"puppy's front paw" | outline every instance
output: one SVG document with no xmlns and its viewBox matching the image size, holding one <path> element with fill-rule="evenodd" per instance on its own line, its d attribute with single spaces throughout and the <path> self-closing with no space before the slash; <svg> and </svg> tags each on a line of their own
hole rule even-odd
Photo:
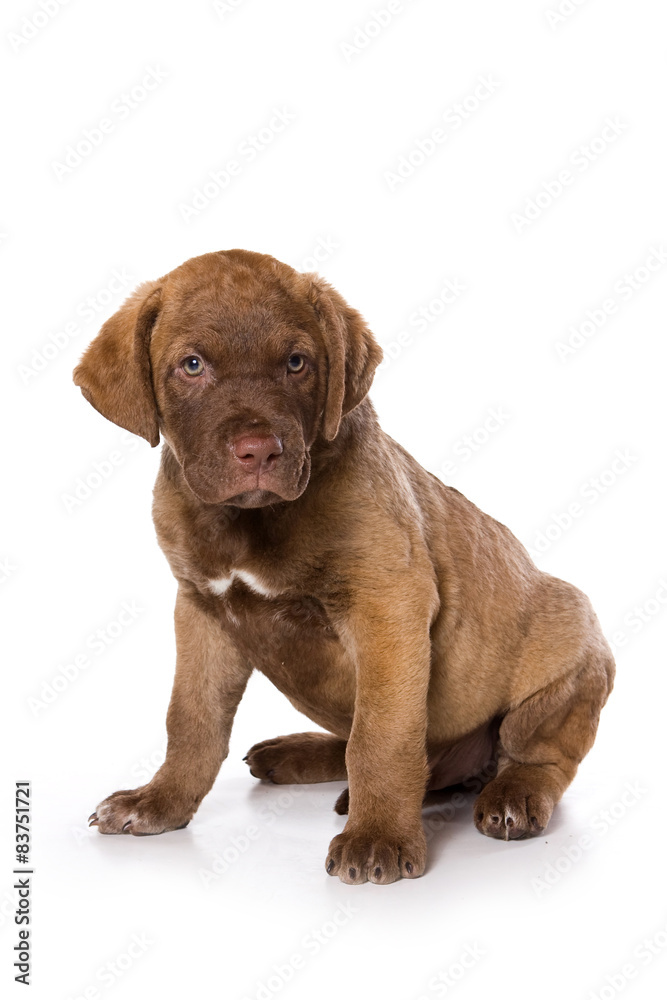
<svg viewBox="0 0 667 1000">
<path fill-rule="evenodd" d="M 416 878 L 424 873 L 426 858 L 426 842 L 423 830 L 419 828 L 408 833 L 366 831 L 362 829 L 344 831 L 333 839 L 330 845 L 326 863 L 326 872 L 348 884 L 359 884 L 368 881 L 378 884 L 387 884 L 402 878 Z"/>
<path fill-rule="evenodd" d="M 89 826 L 97 826 L 102 834 L 113 834 L 128 833 L 137 836 L 159 834 L 171 830 L 180 829 L 187 825 L 195 811 L 196 803 L 189 806 L 184 803 L 182 797 L 165 789 L 152 786 L 150 783 L 134 790 L 124 790 L 116 792 L 101 802 L 89 818 Z"/>
</svg>

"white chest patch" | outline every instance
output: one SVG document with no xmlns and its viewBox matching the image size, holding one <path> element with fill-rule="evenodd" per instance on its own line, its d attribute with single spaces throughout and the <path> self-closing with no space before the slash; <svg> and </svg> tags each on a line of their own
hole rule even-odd
<svg viewBox="0 0 667 1000">
<path fill-rule="evenodd" d="M 248 588 L 267 598 L 275 596 L 274 592 L 266 588 L 264 584 L 253 574 L 245 570 L 233 570 L 229 576 L 225 576 L 218 579 L 209 580 L 208 585 L 210 591 L 217 596 L 223 596 L 236 579 L 244 583 Z"/>
</svg>

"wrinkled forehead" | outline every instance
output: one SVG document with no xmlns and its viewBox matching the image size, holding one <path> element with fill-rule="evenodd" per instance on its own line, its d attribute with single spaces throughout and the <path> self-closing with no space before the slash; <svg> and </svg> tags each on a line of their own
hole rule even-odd
<svg viewBox="0 0 667 1000">
<path fill-rule="evenodd" d="M 168 276 L 163 287 L 162 306 L 151 344 L 151 353 L 171 361 L 182 350 L 201 350 L 210 354 L 245 357 L 263 350 L 306 349 L 321 343 L 321 335 L 314 311 L 298 288 L 291 288 L 278 276 L 254 273 L 252 268 L 228 266 L 203 271 L 179 269 Z"/>
</svg>

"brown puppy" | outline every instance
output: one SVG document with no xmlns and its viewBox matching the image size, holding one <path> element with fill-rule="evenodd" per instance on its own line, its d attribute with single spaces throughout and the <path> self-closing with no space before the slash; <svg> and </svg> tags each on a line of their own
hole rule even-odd
<svg viewBox="0 0 667 1000">
<path fill-rule="evenodd" d="M 107 418 L 157 445 L 161 434 L 165 442 L 154 498 L 154 518 L 159 540 L 179 584 L 176 608 L 177 665 L 167 720 L 168 748 L 165 762 L 147 786 L 113 794 L 90 817 L 102 833 L 153 834 L 184 827 L 210 789 L 228 750 L 230 727 L 250 674 L 256 667 L 325 732 L 283 736 L 255 745 L 247 755 L 253 775 L 280 783 L 349 780 L 349 819 L 330 845 L 325 870 L 348 883 L 387 882 L 423 874 L 427 852 L 420 813 L 425 792 L 465 780 L 494 760 L 498 775 L 483 788 L 474 808 L 475 825 L 488 836 L 512 839 L 541 833 L 595 737 L 599 714 L 612 686 L 615 663 L 587 598 L 571 585 L 539 571 L 511 532 L 430 474 L 380 429 L 367 393 L 382 353 L 360 315 L 327 283 L 258 253 L 234 250 L 195 257 L 159 280 L 142 285 L 107 323 L 87 350 L 73 377 L 89 401 Z"/>
</svg>

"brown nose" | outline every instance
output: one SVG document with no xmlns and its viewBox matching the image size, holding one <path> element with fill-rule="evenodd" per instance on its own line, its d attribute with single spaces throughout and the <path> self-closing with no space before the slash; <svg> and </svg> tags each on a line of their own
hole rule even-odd
<svg viewBox="0 0 667 1000">
<path fill-rule="evenodd" d="M 236 458 L 247 472 L 267 472 L 272 470 L 283 451 L 283 445 L 279 438 L 274 435 L 262 436 L 256 436 L 244 435 L 231 442 L 231 449 Z"/>
</svg>

